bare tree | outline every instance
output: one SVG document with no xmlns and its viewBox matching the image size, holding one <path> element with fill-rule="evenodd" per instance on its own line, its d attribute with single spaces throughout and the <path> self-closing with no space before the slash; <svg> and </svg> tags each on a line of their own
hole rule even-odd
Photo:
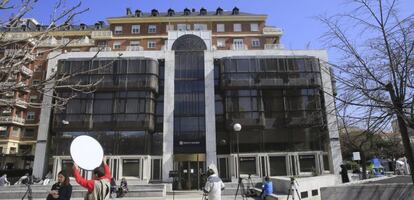
<svg viewBox="0 0 414 200">
<path fill-rule="evenodd" d="M 410 166 L 414 166 L 414 159 L 407 128 L 414 128 L 414 122 L 412 113 L 414 97 L 414 15 L 402 16 L 398 9 L 398 0 L 351 0 L 350 3 L 356 8 L 349 13 L 336 15 L 331 17 L 320 17 L 321 21 L 327 26 L 328 30 L 323 37 L 327 45 L 339 51 L 342 55 L 342 59 L 337 64 L 331 64 L 336 72 L 336 79 L 338 86 L 338 95 L 336 99 L 339 105 L 344 104 L 348 105 L 347 109 L 351 109 L 352 113 L 344 117 L 365 121 L 374 119 L 379 123 L 383 123 L 389 126 L 391 120 L 397 119 L 406 155 Z M 411 174 L 414 183 L 414 173 Z"/>
<path fill-rule="evenodd" d="M 48 95 L 52 94 L 54 101 L 50 106 L 55 107 L 60 107 L 66 104 L 76 93 L 72 96 L 62 98 L 54 92 L 51 93 L 47 91 L 59 89 L 63 90 L 68 89 L 77 92 L 93 92 L 96 86 L 101 81 L 91 82 L 74 82 L 74 77 L 100 69 L 90 67 L 81 71 L 69 74 L 60 74 L 56 71 L 46 78 L 36 83 L 29 84 L 27 77 L 18 75 L 20 74 L 34 73 L 30 68 L 35 70 L 42 66 L 47 66 L 48 58 L 49 53 L 54 52 L 64 53 L 67 48 L 71 45 L 83 39 L 71 39 L 58 41 L 57 44 L 47 48 L 43 48 L 44 44 L 49 43 L 55 39 L 52 35 L 53 32 L 69 30 L 75 18 L 89 9 L 81 9 L 81 3 L 68 2 L 64 0 L 57 0 L 52 11 L 49 23 L 45 25 L 39 24 L 35 19 L 27 18 L 28 13 L 32 10 L 38 1 L 34 0 L 11 1 L 7 0 L 0 0 L 0 10 L 6 10 L 12 14 L 11 18 L 3 19 L 0 18 L 0 49 L 3 54 L 0 58 L 0 96 L 14 96 L 14 91 L 26 90 L 43 95 Z M 0 104 L 5 105 L 12 106 L 19 100 L 16 98 L 0 98 Z M 27 106 L 40 108 L 42 103 L 30 102 L 24 102 Z M 98 51 L 91 61 L 97 57 Z M 102 68 L 110 65 L 111 63 L 107 65 L 99 67 Z M 48 85 L 52 87 L 45 87 Z"/>
</svg>

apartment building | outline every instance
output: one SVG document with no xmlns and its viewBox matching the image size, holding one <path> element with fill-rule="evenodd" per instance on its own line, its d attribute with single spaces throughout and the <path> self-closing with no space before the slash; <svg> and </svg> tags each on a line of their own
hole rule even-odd
<svg viewBox="0 0 414 200">
<path fill-rule="evenodd" d="M 50 33 L 49 37 L 42 42 L 38 49 L 42 50 L 65 44 L 64 54 L 50 54 L 45 72 L 46 78 L 57 72 L 58 76 L 84 71 L 90 71 L 72 78 L 65 83 L 92 83 L 100 80 L 94 93 L 78 94 L 62 109 L 51 109 L 43 106 L 41 110 L 33 174 L 40 176 L 50 169 L 55 173 L 63 169 L 71 169 L 72 162 L 69 153 L 70 143 L 75 136 L 86 134 L 95 138 L 102 144 L 114 177 L 118 179 L 125 177 L 145 182 L 157 181 L 170 182 L 169 171 L 177 171 L 181 179 L 173 185 L 177 189 L 197 189 L 202 183 L 201 175 L 209 164 L 216 164 L 221 177 L 226 181 L 234 180 L 240 175 L 267 176 L 307 176 L 339 172 L 339 165 L 342 161 L 334 112 L 333 87 L 329 67 L 325 64 L 327 56 L 326 50 L 286 50 L 280 42 L 283 32 L 280 28 L 266 25 L 267 15 L 244 13 L 235 8 L 228 12 L 218 8 L 214 11 L 186 9 L 182 11 L 168 10 L 162 13 L 155 9 L 148 12 L 126 10 L 125 16 L 107 18 L 106 22 L 100 21 L 93 25 L 72 25 Z M 63 89 L 54 91 L 62 97 L 73 95 L 73 91 Z M 45 95 L 42 99 L 44 105 L 53 101 Z M 240 131 L 234 131 L 233 126 L 238 123 L 242 127 Z M 32 34 L 42 30 L 42 25 L 35 30 L 23 34 Z"/>
</svg>

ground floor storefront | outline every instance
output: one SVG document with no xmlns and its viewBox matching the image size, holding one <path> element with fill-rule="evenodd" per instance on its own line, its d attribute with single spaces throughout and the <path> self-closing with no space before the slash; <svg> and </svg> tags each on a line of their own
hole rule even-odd
<svg viewBox="0 0 414 200">
<path fill-rule="evenodd" d="M 253 177 L 276 176 L 315 176 L 330 173 L 328 157 L 327 153 L 319 151 L 310 151 L 306 152 L 251 153 L 244 153 L 240 154 L 240 160 L 238 163 L 237 154 L 217 155 L 217 162 L 216 164 L 219 175 L 225 182 L 236 181 L 239 173 L 241 177 L 248 177 L 249 175 Z M 138 183 L 162 182 L 163 167 L 162 156 L 140 155 L 108 155 L 106 158 L 113 177 L 117 180 L 124 178 L 131 182 Z M 183 190 L 189 190 L 200 189 L 204 183 L 206 178 L 205 174 L 208 167 L 205 154 L 174 154 L 173 170 L 176 176 L 172 179 L 174 189 Z M 59 171 L 63 170 L 72 175 L 72 170 L 73 162 L 69 156 L 54 156 L 51 160 L 53 168 L 54 179 Z M 82 175 L 87 178 L 91 178 L 91 172 L 86 171 L 82 171 Z"/>
</svg>

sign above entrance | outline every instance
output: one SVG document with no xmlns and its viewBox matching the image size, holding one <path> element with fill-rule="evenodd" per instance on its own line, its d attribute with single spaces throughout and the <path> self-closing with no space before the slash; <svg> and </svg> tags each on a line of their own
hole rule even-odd
<svg viewBox="0 0 414 200">
<path fill-rule="evenodd" d="M 199 145 L 200 143 L 200 141 L 179 141 L 179 145 L 183 146 L 184 145 Z"/>
<path fill-rule="evenodd" d="M 169 171 L 169 176 L 170 178 L 174 178 L 179 176 L 179 172 L 175 170 L 171 171 Z"/>
</svg>

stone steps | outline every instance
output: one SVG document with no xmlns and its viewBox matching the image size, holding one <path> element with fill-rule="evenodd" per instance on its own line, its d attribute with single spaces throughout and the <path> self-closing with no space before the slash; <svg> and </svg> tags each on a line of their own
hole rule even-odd
<svg viewBox="0 0 414 200">
<path fill-rule="evenodd" d="M 166 188 L 164 184 L 146 184 L 144 185 L 129 185 L 129 192 L 124 196 L 129 198 L 148 197 L 159 197 L 161 198 L 166 196 Z M 27 190 L 27 186 L 23 185 L 10 186 L 0 187 L 0 200 L 5 199 L 21 199 Z M 52 185 L 45 185 L 47 186 L 39 185 L 32 185 L 32 197 L 36 199 L 37 198 L 45 199 L 49 192 Z M 72 198 L 76 199 L 77 198 L 82 198 L 86 195 L 87 191 L 82 187 L 78 185 L 72 185 Z"/>
</svg>

